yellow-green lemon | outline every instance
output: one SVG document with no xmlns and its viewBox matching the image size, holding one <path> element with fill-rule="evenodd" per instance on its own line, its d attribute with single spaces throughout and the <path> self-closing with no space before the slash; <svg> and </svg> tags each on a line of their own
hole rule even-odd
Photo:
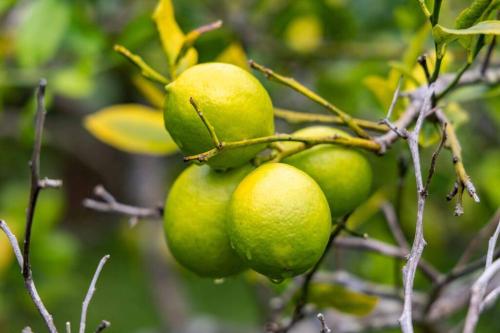
<svg viewBox="0 0 500 333">
<path fill-rule="evenodd" d="M 280 163 L 269 163 L 258 167 L 244 178 L 233 193 L 228 213 L 228 231 L 231 243 L 234 248 L 250 268 L 275 280 L 280 280 L 300 274 L 308 270 L 318 261 L 326 247 L 329 238 L 331 227 L 331 218 L 327 201 L 321 189 L 311 177 L 294 167 Z"/>
<path fill-rule="evenodd" d="M 246 266 L 231 247 L 226 230 L 226 214 L 231 195 L 238 184 L 252 169 L 251 165 L 247 165 L 224 172 L 215 171 L 208 166 L 191 165 L 176 180 L 166 200 L 164 216 L 164 227 L 169 249 L 178 262 L 186 268 L 203 277 L 219 278 L 235 274 L 243 270 Z"/>
<path fill-rule="evenodd" d="M 175 80 L 166 87 L 167 92 L 164 110 L 165 125 L 168 131 L 183 153 L 187 155 L 194 155 L 214 148 L 214 144 L 206 127 L 190 103 L 191 96 L 204 116 L 213 127 L 220 141 L 234 141 L 270 135 L 274 134 L 273 108 L 271 100 L 267 92 L 257 79 L 248 72 L 234 65 L 222 63 L 206 63 L 194 66 L 185 71 Z M 207 163 L 216 169 L 225 169 L 243 164 L 255 156 L 264 146 L 260 144 L 221 152 Z"/>
<path fill-rule="evenodd" d="M 283 162 L 294 166 L 305 172 L 313 178 L 319 185 L 327 197 L 333 217 L 338 217 L 348 213 L 354 209 L 368 197 L 371 188 L 372 176 L 372 171 L 369 163 L 362 153 L 354 149 L 335 145 L 326 144 L 316 146 L 309 149 L 286 158 Z M 293 133 L 298 136 L 311 137 L 334 136 L 332 135 L 348 136 L 348 134 L 340 130 L 324 126 L 312 126 Z M 301 143 L 286 143 L 285 147 L 288 149 Z"/>
</svg>

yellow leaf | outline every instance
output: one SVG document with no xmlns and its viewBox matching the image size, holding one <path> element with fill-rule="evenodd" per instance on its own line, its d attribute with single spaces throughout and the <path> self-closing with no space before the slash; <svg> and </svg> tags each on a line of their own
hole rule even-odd
<svg viewBox="0 0 500 333">
<path fill-rule="evenodd" d="M 176 67 L 176 61 L 180 51 L 185 41 L 185 35 L 175 20 L 174 9 L 171 0 L 160 0 L 153 14 L 153 19 L 155 22 L 160 35 L 161 42 L 166 55 L 172 76 L 174 76 L 191 66 L 197 63 L 198 57 L 197 51 L 193 48 L 190 48 L 178 63 Z"/>
<path fill-rule="evenodd" d="M 177 147 L 167 132 L 164 127 L 162 112 L 151 108 L 136 104 L 122 104 L 105 108 L 85 118 L 84 125 L 88 131 L 92 133 L 98 139 L 120 150 L 133 153 L 140 153 L 154 155 L 163 155 L 170 154 L 177 151 Z"/>
<path fill-rule="evenodd" d="M 247 56 L 243 48 L 240 43 L 233 42 L 226 48 L 217 56 L 216 61 L 219 62 L 227 63 L 235 65 L 247 70 L 249 69 Z"/>
<path fill-rule="evenodd" d="M 141 93 L 151 105 L 160 110 L 163 108 L 163 104 L 165 97 L 165 92 L 158 88 L 152 83 L 148 80 L 139 75 L 133 75 L 132 81 L 135 86 Z"/>
<path fill-rule="evenodd" d="M 178 25 L 175 19 L 173 6 L 171 0 L 160 0 L 154 12 L 153 17 L 158 29 L 163 47 L 168 59 L 169 65 L 173 65 L 174 62 L 181 48 L 184 41 L 184 34 Z"/>
</svg>

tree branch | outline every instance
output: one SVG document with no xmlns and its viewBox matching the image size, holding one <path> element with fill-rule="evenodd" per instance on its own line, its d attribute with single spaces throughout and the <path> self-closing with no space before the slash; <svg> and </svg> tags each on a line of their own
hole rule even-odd
<svg viewBox="0 0 500 333">
<path fill-rule="evenodd" d="M 119 202 L 101 185 L 97 185 L 94 189 L 94 194 L 99 200 L 88 198 L 84 199 L 83 206 L 89 209 L 102 212 L 119 214 L 130 218 L 131 223 L 135 224 L 139 218 L 161 219 L 163 215 L 163 207 L 159 206 L 159 207 L 152 208 L 138 207 L 125 204 Z"/>
<path fill-rule="evenodd" d="M 96 284 L 100 274 L 104 266 L 110 257 L 110 255 L 105 255 L 100 261 L 93 277 L 87 293 L 82 305 L 81 318 L 80 322 L 79 333 L 85 333 L 87 312 L 90 302 L 96 290 Z"/>
<path fill-rule="evenodd" d="M 317 94 L 301 84 L 292 78 L 283 76 L 274 72 L 270 69 L 258 64 L 250 59 L 249 63 L 251 67 L 263 73 L 268 79 L 276 81 L 291 88 L 296 91 L 322 106 L 342 119 L 342 121 L 360 137 L 367 139 L 371 138 L 359 125 L 355 123 L 350 115 L 346 113 Z"/>
</svg>

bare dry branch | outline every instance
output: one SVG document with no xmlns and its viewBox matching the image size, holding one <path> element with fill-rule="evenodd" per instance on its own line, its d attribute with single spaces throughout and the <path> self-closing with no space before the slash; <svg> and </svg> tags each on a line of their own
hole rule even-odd
<svg viewBox="0 0 500 333">
<path fill-rule="evenodd" d="M 83 206 L 89 209 L 102 212 L 119 214 L 128 217 L 133 221 L 141 218 L 160 219 L 163 215 L 163 207 L 147 208 L 128 205 L 119 202 L 101 185 L 97 185 L 94 189 L 94 194 L 99 200 L 92 199 L 88 198 L 83 201 Z"/>
<path fill-rule="evenodd" d="M 96 290 L 96 284 L 100 274 L 104 266 L 110 257 L 110 255 L 105 255 L 100 261 L 93 277 L 87 293 L 82 305 L 81 318 L 80 322 L 79 333 L 85 333 L 86 323 L 86 319 L 87 315 L 88 307 Z"/>
<path fill-rule="evenodd" d="M 463 333 L 474 333 L 482 308 L 484 308 L 484 300 L 488 284 L 493 276 L 500 271 L 500 260 L 493 261 L 496 244 L 500 233 L 500 220 L 498 220 L 495 232 L 489 240 L 485 266 L 485 270 L 472 286 L 471 291 L 471 296 L 469 308 L 466 316 Z M 492 300 L 496 298 L 496 291 L 493 291 L 493 295 L 489 297 L 488 302 L 492 302 Z"/>
<path fill-rule="evenodd" d="M 110 322 L 103 320 L 98 326 L 95 331 L 95 333 L 98 333 L 103 332 L 103 331 L 111 326 Z"/>
<path fill-rule="evenodd" d="M 320 333 L 331 333 L 331 329 L 327 326 L 325 318 L 323 314 L 322 313 L 318 313 L 317 316 L 317 318 L 320 322 L 321 326 Z"/>
<path fill-rule="evenodd" d="M 412 312 L 412 308 L 413 286 L 416 270 L 426 243 L 424 237 L 423 226 L 423 216 L 425 204 L 425 195 L 421 169 L 419 148 L 418 143 L 418 139 L 423 122 L 427 113 L 432 107 L 432 96 L 434 95 L 435 87 L 432 83 L 428 88 L 414 128 L 410 133 L 407 139 L 411 154 L 413 163 L 417 188 L 417 194 L 418 198 L 417 207 L 417 215 L 414 241 L 406 264 L 403 269 L 404 302 L 403 307 L 403 311 L 400 318 L 400 322 L 401 328 L 404 333 L 413 333 Z"/>
</svg>

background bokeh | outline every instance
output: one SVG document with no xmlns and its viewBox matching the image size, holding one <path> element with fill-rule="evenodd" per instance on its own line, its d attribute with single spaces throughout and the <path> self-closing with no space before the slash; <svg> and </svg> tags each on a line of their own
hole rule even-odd
<svg viewBox="0 0 500 333">
<path fill-rule="evenodd" d="M 1 0 L 0 5 L 0 214 L 21 238 L 29 188 L 29 161 L 33 136 L 34 89 L 40 76 L 48 79 L 47 99 L 48 111 L 42 158 L 42 175 L 64 179 L 63 189 L 43 191 L 36 213 L 33 246 L 33 271 L 41 294 L 60 328 L 69 319 L 76 328 L 84 295 L 100 257 L 109 252 L 111 258 L 102 275 L 89 314 L 88 326 L 93 327 L 103 318 L 112 322 L 112 332 L 259 332 L 268 315 L 268 299 L 282 289 L 253 274 L 244 274 L 219 283 L 198 278 L 180 268 L 167 252 L 159 221 L 142 221 L 132 229 L 123 218 L 85 210 L 81 204 L 96 184 L 102 184 L 122 202 L 151 207 L 162 203 L 172 182 L 185 166 L 179 153 L 162 157 L 126 153 L 103 144 L 86 131 L 82 124 L 84 117 L 104 107 L 119 103 L 148 103 L 137 91 L 131 79 L 138 70 L 113 51 L 113 44 L 119 43 L 140 54 L 155 68 L 164 71 L 166 63 L 151 16 L 157 1 L 107 0 L 45 0 L 31 1 Z M 223 27 L 200 38 L 195 44 L 202 62 L 211 61 L 232 42 L 242 43 L 248 57 L 297 79 L 355 116 L 375 120 L 383 118 L 387 106 L 377 93 L 383 90 L 381 82 L 412 44 L 425 22 L 416 1 L 400 0 L 298 0 L 294 1 L 278 0 L 174 0 L 177 21 L 185 32 L 221 18 L 224 22 Z M 471 238 L 500 206 L 500 100 L 496 93 L 466 89 L 450 96 L 447 102 L 448 112 L 462 123 L 458 130 L 466 166 L 476 183 L 482 202 L 478 205 L 465 197 L 465 215 L 453 217 L 453 204 L 444 200 L 454 181 L 450 153 L 443 151 L 431 188 L 425 215 L 427 247 L 423 256 L 442 271 L 450 270 Z M 0 332 L 19 332 L 28 324 L 37 332 L 44 332 L 42 323 L 23 287 L 20 275 L 4 236 L 0 234 Z M 373 193 L 401 202 L 401 219 L 408 237 L 412 238 L 416 211 L 414 179 L 410 170 L 401 196 L 397 194 L 397 162 L 409 158 L 405 144 L 398 144 L 384 157 L 369 156 L 374 168 Z M 328 259 L 327 268 L 348 270 L 363 278 L 391 285 L 398 282 L 398 268 L 392 260 L 379 255 L 337 250 Z M 392 242 L 381 215 L 374 206 L 378 200 L 376 195 L 371 203 L 362 207 L 352 227 L 375 238 Z M 276 106 L 303 111 L 325 112 L 305 98 L 256 74 L 269 91 Z M 498 305 L 481 316 L 479 332 L 499 332 Z M 441 21 L 450 26 L 457 14 L 469 1 L 444 1 Z M 427 167 L 439 133 L 435 128 L 426 128 L 424 163 Z M 452 47 L 446 71 L 454 71 L 463 63 L 466 54 L 459 48 Z M 416 55 L 432 49 L 431 39 L 426 37 Z M 276 128 L 283 133 L 297 128 L 279 121 Z M 417 276 L 417 288 L 428 288 L 425 280 Z"/>
</svg>

